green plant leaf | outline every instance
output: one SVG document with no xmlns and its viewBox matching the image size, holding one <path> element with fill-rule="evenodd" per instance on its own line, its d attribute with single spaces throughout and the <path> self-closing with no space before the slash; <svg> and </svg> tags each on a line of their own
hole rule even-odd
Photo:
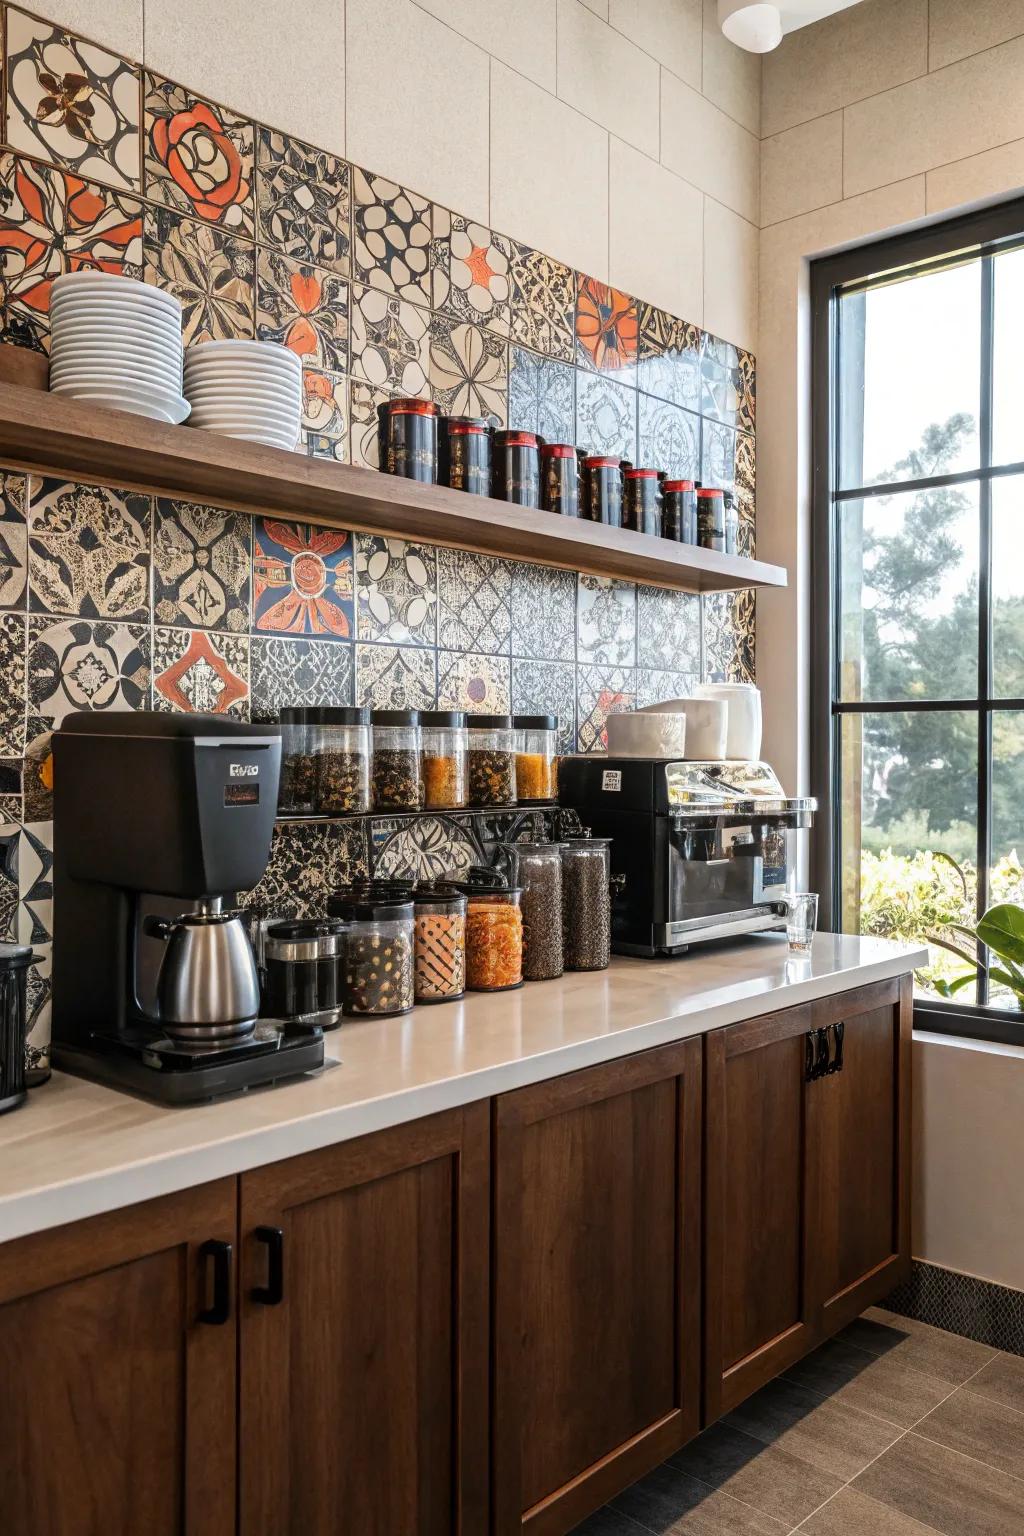
<svg viewBox="0 0 1024 1536">
<path fill-rule="evenodd" d="M 941 977 L 935 978 L 932 984 L 941 997 L 951 998 L 960 990 L 976 981 L 977 971 L 973 971 L 958 977 L 950 982 Z"/>
<path fill-rule="evenodd" d="M 977 938 L 999 956 L 1015 963 L 1024 963 L 1024 908 L 1008 902 L 989 907 L 977 926 Z"/>
<path fill-rule="evenodd" d="M 1016 994 L 1019 1004 L 1024 1004 L 1024 987 L 1007 972 L 997 967 L 992 967 L 989 973 L 991 979 L 1010 988 Z"/>
<path fill-rule="evenodd" d="M 953 954 L 971 966 L 977 966 L 977 955 L 971 955 L 958 945 L 934 933 L 926 935 L 928 942 L 935 944 Z"/>
<path fill-rule="evenodd" d="M 959 863 L 950 854 L 939 851 L 934 854 L 935 859 L 945 863 L 952 867 L 957 874 L 960 880 L 965 900 L 968 899 L 968 882 L 964 871 Z"/>
</svg>

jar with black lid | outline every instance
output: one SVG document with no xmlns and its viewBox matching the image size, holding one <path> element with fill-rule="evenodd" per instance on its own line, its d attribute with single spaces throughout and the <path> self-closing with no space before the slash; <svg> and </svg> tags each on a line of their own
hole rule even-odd
<svg viewBox="0 0 1024 1536">
<path fill-rule="evenodd" d="M 496 498 L 527 507 L 537 508 L 540 504 L 539 442 L 536 433 L 514 430 L 501 430 L 494 434 L 492 493 Z"/>
<path fill-rule="evenodd" d="M 697 507 L 695 483 L 691 480 L 669 480 L 665 482 L 662 509 L 662 537 L 694 546 L 697 542 Z"/>
<path fill-rule="evenodd" d="M 325 707 L 317 712 L 318 723 L 315 729 L 315 745 L 317 760 L 317 809 L 321 815 L 335 816 L 365 813 L 369 808 L 370 784 L 370 710 L 362 707 Z"/>
<path fill-rule="evenodd" d="M 485 808 L 514 806 L 516 801 L 515 752 L 515 734 L 512 715 L 470 715 L 469 720 L 468 782 L 470 806 Z"/>
<path fill-rule="evenodd" d="M 661 524 L 657 470 L 630 467 L 624 470 L 624 498 L 622 526 L 635 531 L 657 536 L 661 531 Z"/>
<path fill-rule="evenodd" d="M 723 498 L 724 506 L 724 547 L 727 554 L 736 555 L 738 551 L 739 531 L 739 513 L 734 499 L 729 493 L 725 493 Z"/>
<path fill-rule="evenodd" d="M 585 478 L 584 485 L 585 493 L 581 508 L 581 515 L 590 520 L 617 527 L 622 524 L 622 479 L 620 459 L 610 456 L 588 456 L 584 462 Z"/>
<path fill-rule="evenodd" d="M 280 723 L 282 743 L 278 799 L 278 809 L 282 814 L 311 815 L 316 812 L 317 794 L 317 770 L 316 737 L 320 714 L 318 708 L 290 707 L 281 710 Z"/>
<path fill-rule="evenodd" d="M 415 962 L 414 981 L 416 1002 L 428 1004 L 456 1000 L 465 993 L 467 897 L 456 886 L 444 883 L 422 883 L 415 888 Z"/>
<path fill-rule="evenodd" d="M 460 809 L 467 803 L 467 760 L 468 738 L 465 712 L 456 711 L 425 711 L 420 714 L 422 765 L 424 785 L 424 808 L 429 809 Z"/>
<path fill-rule="evenodd" d="M 381 469 L 390 474 L 434 485 L 438 478 L 438 407 L 431 402 L 419 399 L 399 398 L 384 402 L 379 408 Z"/>
<path fill-rule="evenodd" d="M 345 923 L 343 978 L 343 1013 L 351 1017 L 384 1017 L 408 1013 L 414 1005 L 414 902 L 402 887 L 383 882 L 368 881 L 334 892 L 328 901 L 328 912 Z"/>
<path fill-rule="evenodd" d="M 701 547 L 720 552 L 725 552 L 725 521 L 724 494 L 721 489 L 702 487 L 697 491 L 697 510 L 698 542 Z"/>
<path fill-rule="evenodd" d="M 545 510 L 571 517 L 579 517 L 579 477 L 577 451 L 571 444 L 545 443 L 541 450 L 541 505 Z"/>
<path fill-rule="evenodd" d="M 555 798 L 558 718 L 550 714 L 523 715 L 517 714 L 513 718 L 516 741 L 516 797 L 519 802 L 550 802 Z"/>
<path fill-rule="evenodd" d="M 452 488 L 476 495 L 487 496 L 491 495 L 491 424 L 487 418 L 461 417 L 449 417 L 444 419 L 442 430 L 444 443 L 443 462 L 445 483 Z"/>
<path fill-rule="evenodd" d="M 420 718 L 417 710 L 374 710 L 371 715 L 373 748 L 372 767 L 372 803 L 375 810 L 414 811 L 423 809 L 424 789 L 421 756 Z"/>
<path fill-rule="evenodd" d="M 345 924 L 335 916 L 324 919 L 289 920 L 272 922 L 266 928 L 263 947 L 265 980 L 261 1010 L 265 1017 L 286 1020 L 302 1019 L 326 1029 L 336 1027 L 341 1021 L 341 969 Z"/>
<path fill-rule="evenodd" d="M 11 943 L 0 943 L 0 1114 L 15 1109 L 26 1101 L 28 1087 L 45 1081 L 49 1076 L 49 1070 L 28 1066 L 33 1056 L 26 1043 L 27 1021 L 27 980 L 29 967 L 42 958 L 29 947 Z"/>
</svg>

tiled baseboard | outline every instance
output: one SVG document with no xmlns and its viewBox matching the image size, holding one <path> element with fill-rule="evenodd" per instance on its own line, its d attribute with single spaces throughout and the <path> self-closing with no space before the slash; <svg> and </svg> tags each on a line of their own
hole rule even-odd
<svg viewBox="0 0 1024 1536">
<path fill-rule="evenodd" d="M 915 1259 L 909 1280 L 895 1289 L 883 1304 L 892 1311 L 1007 1352 L 1024 1356 L 1024 1292 Z"/>
</svg>

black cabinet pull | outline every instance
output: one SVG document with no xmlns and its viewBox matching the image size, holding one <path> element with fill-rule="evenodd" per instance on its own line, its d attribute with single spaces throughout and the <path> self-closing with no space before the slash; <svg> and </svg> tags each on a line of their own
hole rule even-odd
<svg viewBox="0 0 1024 1536">
<path fill-rule="evenodd" d="M 828 1027 L 820 1027 L 815 1030 L 816 1042 L 816 1058 L 814 1074 L 816 1080 L 828 1074 L 830 1053 L 829 1032 Z"/>
<path fill-rule="evenodd" d="M 283 1230 L 278 1227 L 260 1226 L 255 1229 L 254 1238 L 267 1246 L 267 1285 L 254 1287 L 251 1293 L 253 1301 L 264 1305 L 273 1306 L 282 1302 L 284 1293 Z"/>
<path fill-rule="evenodd" d="M 842 1072 L 844 1064 L 844 1043 L 845 1025 L 842 1020 L 833 1025 L 835 1044 L 835 1049 L 832 1064 L 830 1070 L 837 1073 Z"/>
<path fill-rule="evenodd" d="M 231 1279 L 232 1245 L 226 1241 L 210 1239 L 201 1245 L 200 1254 L 203 1260 L 213 1260 L 213 1292 L 211 1305 L 202 1309 L 198 1314 L 199 1322 L 212 1325 L 223 1325 L 229 1320 L 231 1307 Z"/>
<path fill-rule="evenodd" d="M 805 1082 L 813 1082 L 815 1075 L 815 1031 L 807 1031 L 805 1038 Z"/>
</svg>

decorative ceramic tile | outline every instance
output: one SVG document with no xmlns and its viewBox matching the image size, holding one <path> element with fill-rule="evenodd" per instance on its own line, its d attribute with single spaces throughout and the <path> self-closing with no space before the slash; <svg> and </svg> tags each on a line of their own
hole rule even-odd
<svg viewBox="0 0 1024 1536">
<path fill-rule="evenodd" d="M 636 700 L 636 674 L 632 667 L 581 666 L 577 670 L 577 709 L 578 749 L 582 752 L 604 751 L 606 747 L 605 724 L 609 714 L 633 710 Z"/>
<path fill-rule="evenodd" d="M 30 608 L 36 612 L 128 620 L 149 620 L 149 553 L 152 504 L 148 495 L 109 487 L 97 487 L 50 478 L 30 481 L 29 534 Z"/>
<path fill-rule="evenodd" d="M 428 306 L 430 302 L 429 258 L 431 238 L 431 206 L 428 200 L 383 178 L 352 167 L 353 275 L 369 286 Z"/>
<path fill-rule="evenodd" d="M 0 942 L 17 942 L 19 893 L 18 859 L 21 830 L 11 818 L 5 817 L 0 827 Z"/>
<path fill-rule="evenodd" d="M 24 820 L 49 820 L 52 816 L 53 765 L 52 754 L 52 731 L 47 721 L 43 717 L 33 716 L 27 721 L 23 781 Z"/>
<path fill-rule="evenodd" d="M 252 518 L 245 513 L 226 511 L 214 507 L 157 498 L 154 531 L 154 580 L 153 611 L 155 623 L 243 632 L 249 629 Z"/>
<path fill-rule="evenodd" d="M 277 341 L 291 348 L 307 363 L 338 372 L 348 372 L 349 303 L 347 283 L 337 275 L 261 248 L 258 255 L 256 333 L 258 338 Z"/>
<path fill-rule="evenodd" d="M 626 294 L 583 274 L 578 274 L 575 318 L 576 360 L 581 367 L 616 373 L 634 383 L 638 351 L 638 315 L 636 301 Z"/>
<path fill-rule="evenodd" d="M 736 423 L 739 428 L 750 433 L 755 432 L 756 420 L 756 368 L 754 355 L 741 349 L 738 353 L 740 375 L 739 398 Z"/>
<path fill-rule="evenodd" d="M 308 821 L 280 822 L 275 826 L 267 869 L 256 887 L 238 897 L 241 906 L 257 912 L 265 919 L 326 916 L 326 899 L 334 888 L 369 873 L 365 821 L 357 819 L 352 821 Z"/>
<path fill-rule="evenodd" d="M 480 862 L 484 853 L 475 834 L 472 818 L 430 814 L 404 817 L 371 817 L 369 822 L 370 854 L 374 877 L 433 881 L 463 875 L 471 864 Z"/>
<path fill-rule="evenodd" d="M 196 220 L 184 219 L 170 209 L 147 207 L 144 216 L 144 279 L 176 295 L 183 305 L 182 327 L 185 346 L 209 339 L 252 339 L 255 333 L 255 248 L 251 243 Z"/>
<path fill-rule="evenodd" d="M 21 821 L 23 814 L 23 799 L 21 793 L 0 793 L 0 826 L 6 826 Z"/>
<path fill-rule="evenodd" d="M 731 491 L 735 481 L 735 462 L 737 446 L 737 434 L 733 428 L 705 417 L 702 424 L 701 480 L 705 485 Z"/>
<path fill-rule="evenodd" d="M 5 757 L 20 757 L 24 751 L 26 739 L 25 698 L 26 674 L 26 620 L 22 615 L 0 614 L 0 753 Z"/>
<path fill-rule="evenodd" d="M 436 205 L 432 214 L 432 238 L 430 258 L 433 308 L 451 318 L 475 322 L 505 338 L 509 336 L 509 315 L 511 242 L 491 230 Z"/>
<path fill-rule="evenodd" d="M 603 577 L 580 574 L 577 585 L 577 657 L 578 661 L 632 668 L 636 662 L 636 588 L 633 584 Z"/>
<path fill-rule="evenodd" d="M 576 669 L 572 663 L 519 659 L 513 659 L 511 667 L 511 709 L 516 713 L 545 713 L 555 715 L 559 720 L 558 751 L 563 754 L 575 751 L 576 729 L 575 717 L 576 705 Z"/>
<path fill-rule="evenodd" d="M 36 962 L 28 968 L 26 993 L 26 1038 L 25 1061 L 27 1082 L 31 1085 L 34 1081 L 44 1081 L 50 1070 L 52 979 L 52 943 L 35 946 Z"/>
<path fill-rule="evenodd" d="M 19 852 L 19 885 L 18 942 L 36 947 L 50 942 L 53 932 L 53 825 L 51 819 L 24 825 Z"/>
<path fill-rule="evenodd" d="M 24 609 L 27 577 L 26 476 L 0 470 L 0 609 Z"/>
<path fill-rule="evenodd" d="M 637 662 L 639 667 L 700 674 L 701 666 L 700 650 L 701 608 L 699 595 L 670 591 L 640 584 L 637 589 Z"/>
<path fill-rule="evenodd" d="M 351 705 L 354 698 L 354 658 L 352 645 L 316 640 L 254 636 L 250 646 L 251 717 L 258 721 L 277 720 L 282 708 L 330 705 Z"/>
<path fill-rule="evenodd" d="M 351 211 L 350 168 L 345 161 L 268 127 L 257 129 L 256 170 L 256 200 L 260 240 L 292 258 L 348 275 L 349 265 Z"/>
<path fill-rule="evenodd" d="M 671 478 L 700 479 L 700 458 L 701 426 L 700 417 L 669 402 L 640 393 L 639 400 L 638 463 L 666 471 Z"/>
<path fill-rule="evenodd" d="M 378 470 L 380 461 L 379 444 L 379 425 L 378 406 L 392 398 L 390 391 L 353 379 L 350 386 L 350 458 L 352 463 Z"/>
<path fill-rule="evenodd" d="M 304 635 L 350 640 L 354 632 L 352 535 L 346 530 L 262 518 L 255 520 L 253 535 L 253 628 L 256 632 Z"/>
<path fill-rule="evenodd" d="M 753 588 L 734 592 L 707 593 L 702 595 L 703 621 L 703 681 L 756 682 L 756 664 L 755 660 L 756 626 L 755 599 Z"/>
<path fill-rule="evenodd" d="M 711 335 L 705 335 L 702 357 L 702 414 L 732 426 L 736 425 L 740 406 L 742 387 L 742 373 L 738 348 Z"/>
<path fill-rule="evenodd" d="M 677 671 L 651 670 L 640 668 L 637 672 L 637 684 L 636 705 L 641 708 L 668 700 L 689 697 L 700 680 L 699 670 L 681 672 Z"/>
<path fill-rule="evenodd" d="M 492 654 L 508 654 L 511 625 L 511 576 L 508 564 L 500 559 L 464 551 L 439 548 L 437 552 L 438 602 L 438 646 L 448 650 L 477 651 Z"/>
<path fill-rule="evenodd" d="M 511 615 L 511 646 L 514 655 L 550 660 L 566 660 L 575 658 L 576 576 L 570 571 L 525 563 L 513 563 L 512 568 Z"/>
<path fill-rule="evenodd" d="M 400 395 L 429 398 L 430 391 L 427 377 L 430 324 L 429 313 L 400 298 L 364 286 L 354 289 L 351 348 L 353 377 Z"/>
<path fill-rule="evenodd" d="M 356 648 L 356 703 L 374 708 L 432 708 L 437 704 L 436 652 L 432 649 L 391 645 L 358 644 Z"/>
<path fill-rule="evenodd" d="M 576 444 L 591 453 L 615 455 L 636 462 L 637 390 L 615 382 L 609 376 L 578 370 L 576 376 Z"/>
<path fill-rule="evenodd" d="M 697 413 L 701 407 L 701 360 L 702 334 L 698 327 L 682 320 L 650 304 L 640 304 L 639 310 L 638 382 L 641 390 Z"/>
<path fill-rule="evenodd" d="M 140 184 L 140 76 L 138 67 L 51 24 L 9 7 L 6 13 L 6 141 L 10 146 L 73 171 L 80 175 L 138 192 Z"/>
<path fill-rule="evenodd" d="M 1024 1291 L 913 1259 L 910 1276 L 880 1303 L 886 1310 L 917 1320 L 1007 1353 L 1024 1356 Z M 980 1381 L 976 1385 L 982 1393 L 986 1386 Z"/>
<path fill-rule="evenodd" d="M 399 539 L 357 534 L 355 564 L 359 640 L 384 641 L 402 645 L 433 646 L 437 641 L 437 556 L 434 546 L 414 544 Z"/>
<path fill-rule="evenodd" d="M 147 708 L 149 699 L 151 653 L 149 627 L 78 619 L 55 620 L 43 617 L 30 618 L 27 672 L 28 711 L 32 722 L 32 736 L 58 727 L 68 713 L 79 710 L 119 710 Z"/>
<path fill-rule="evenodd" d="M 349 450 L 348 427 L 349 418 L 348 379 L 342 374 L 322 369 L 306 368 L 302 374 L 303 400 L 301 424 L 301 438 L 311 456 L 331 458 L 339 462 L 347 462 Z"/>
<path fill-rule="evenodd" d="M 62 236 L 59 241 L 69 271 L 90 270 L 103 271 L 138 279 L 143 276 L 143 206 L 141 201 L 65 172 L 63 176 L 63 215 Z"/>
<path fill-rule="evenodd" d="M 572 363 L 575 358 L 575 276 L 572 269 L 525 245 L 513 241 L 510 271 L 510 333 L 512 339 L 550 358 Z"/>
<path fill-rule="evenodd" d="M 548 441 L 573 443 L 575 428 L 575 371 L 571 366 L 542 358 L 518 346 L 512 346 L 509 351 L 508 426 L 538 433 Z"/>
<path fill-rule="evenodd" d="M 154 201 L 249 237 L 254 235 L 254 128 L 251 121 L 194 95 L 184 87 L 147 71 L 144 75 L 144 170 L 146 195 Z"/>
<path fill-rule="evenodd" d="M 438 708 L 457 709 L 481 713 L 506 712 L 510 709 L 511 679 L 509 657 L 444 651 L 437 652 L 438 684 Z"/>
<path fill-rule="evenodd" d="M 65 269 L 64 258 L 56 242 L 62 219 L 63 181 L 58 171 L 4 152 L 0 157 L 0 303 L 2 310 L 0 340 L 44 352 L 49 346 L 50 289 L 53 279 Z"/>
<path fill-rule="evenodd" d="M 734 461 L 734 491 L 741 518 L 747 518 L 753 526 L 756 510 L 756 458 L 754 437 L 744 432 L 737 432 L 735 440 Z"/>
<path fill-rule="evenodd" d="M 249 700 L 249 642 L 247 637 L 157 626 L 154 631 L 153 652 L 153 707 L 159 710 L 237 715 L 247 719 Z"/>
<path fill-rule="evenodd" d="M 445 414 L 491 417 L 497 426 L 504 426 L 507 418 L 507 347 L 499 337 L 472 324 L 451 321 L 435 315 L 431 323 L 429 354 L 429 375 L 434 399 Z"/>
</svg>

